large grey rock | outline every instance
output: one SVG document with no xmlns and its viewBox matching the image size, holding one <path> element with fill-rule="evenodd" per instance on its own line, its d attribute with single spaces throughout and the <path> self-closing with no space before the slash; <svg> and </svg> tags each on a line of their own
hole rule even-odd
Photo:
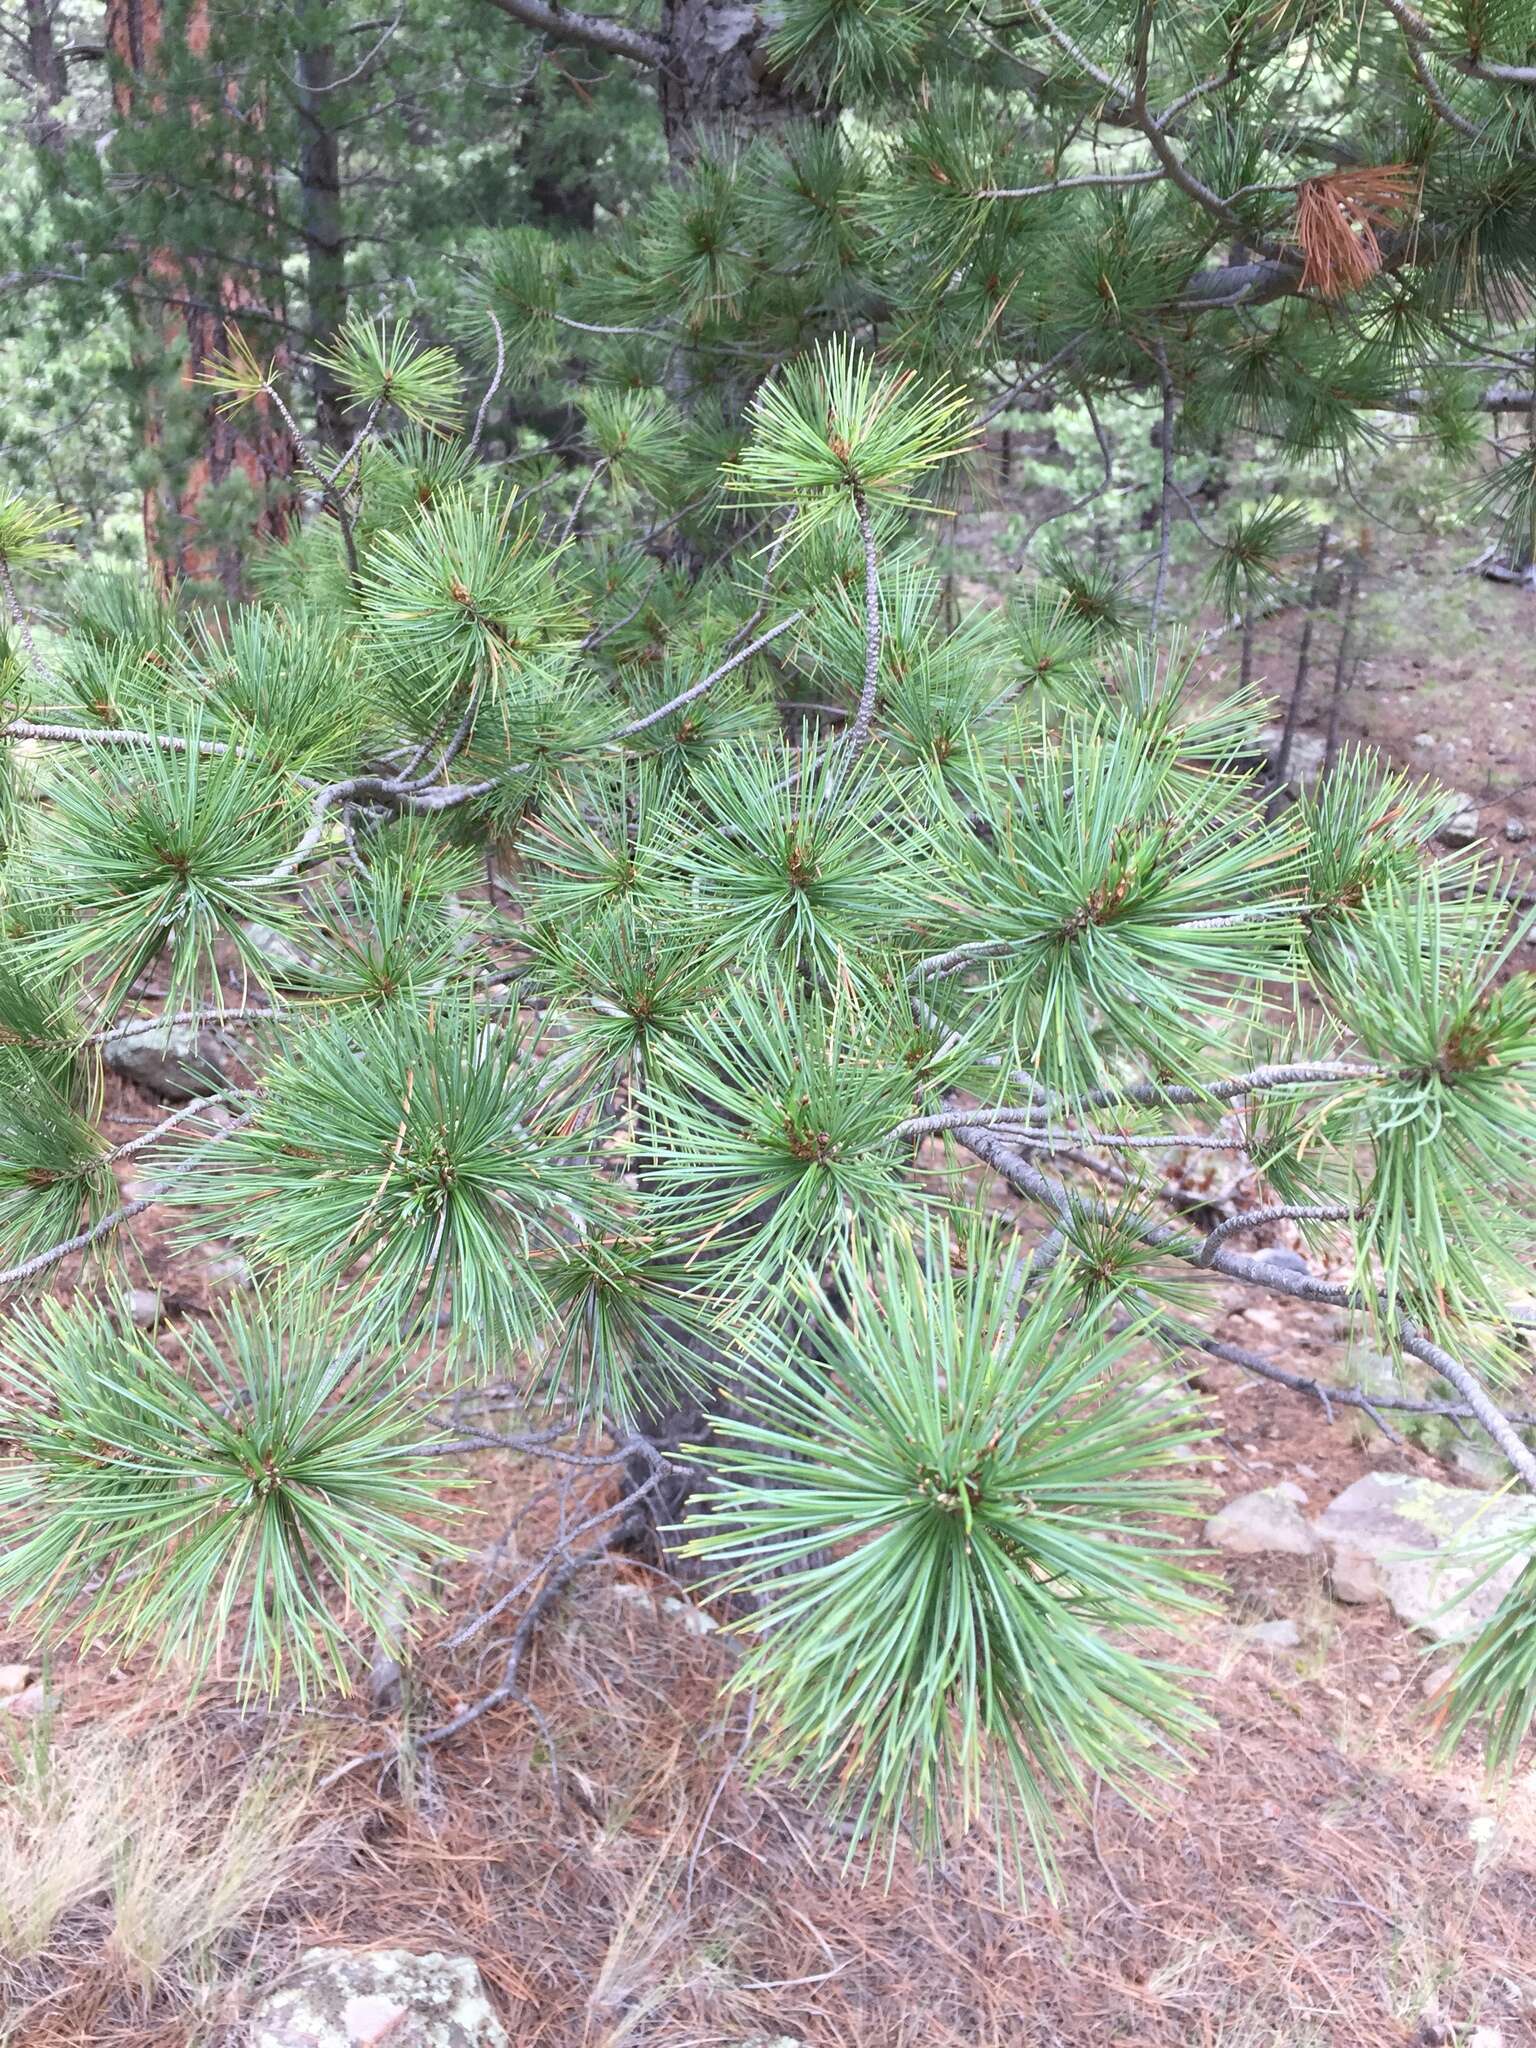
<svg viewBox="0 0 1536 2048">
<path fill-rule="evenodd" d="M 1293 733 L 1287 759 L 1286 787 L 1294 793 L 1313 790 L 1321 777 L 1326 757 L 1326 741 L 1324 737 L 1299 730 Z M 1265 767 L 1273 774 L 1278 768 L 1280 753 L 1284 743 L 1283 727 L 1277 724 L 1263 726 L 1258 735 L 1258 745 Z"/>
<path fill-rule="evenodd" d="M 1402 1622 L 1439 1640 L 1456 1640 L 1481 1628 L 1492 1616 L 1536 1544 L 1536 1502 L 1498 1496 L 1401 1474 L 1372 1473 L 1354 1482 L 1317 1517 L 1315 1531 L 1327 1547 L 1334 1590 L 1342 1599 L 1370 1599 L 1372 1582 Z M 1523 1537 L 1522 1548 L 1478 1585 L 1489 1565 L 1488 1544 L 1507 1537 Z"/>
<path fill-rule="evenodd" d="M 1290 1496 L 1276 1487 L 1237 1496 L 1206 1523 L 1206 1539 L 1217 1548 L 1236 1555 L 1280 1554 L 1302 1556 L 1320 1556 L 1324 1544 Z"/>
<path fill-rule="evenodd" d="M 239 1060 L 238 1048 L 224 1033 L 189 1025 L 162 1025 L 106 1041 L 101 1048 L 104 1065 L 146 1092 L 170 1103 L 182 1103 L 216 1093 L 232 1084 L 228 1064 Z"/>
<path fill-rule="evenodd" d="M 508 2038 L 487 1998 L 479 1970 L 471 1959 L 434 1952 L 419 1956 L 401 1949 L 364 1952 L 318 1948 L 305 1952 L 294 1980 L 268 1997 L 251 2017 L 248 2048 L 509 2048 Z"/>
</svg>

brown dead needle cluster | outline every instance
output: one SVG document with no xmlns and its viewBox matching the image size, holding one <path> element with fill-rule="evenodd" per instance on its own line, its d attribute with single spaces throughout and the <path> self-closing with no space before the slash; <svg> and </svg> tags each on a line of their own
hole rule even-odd
<svg viewBox="0 0 1536 2048">
<path fill-rule="evenodd" d="M 1419 189 L 1419 175 L 1411 165 L 1395 164 L 1375 167 L 1351 167 L 1306 181 L 1299 186 L 1295 238 L 1304 258 L 1302 285 L 1328 300 L 1339 299 L 1368 282 L 1383 266 L 1379 233 L 1415 207 Z"/>
</svg>

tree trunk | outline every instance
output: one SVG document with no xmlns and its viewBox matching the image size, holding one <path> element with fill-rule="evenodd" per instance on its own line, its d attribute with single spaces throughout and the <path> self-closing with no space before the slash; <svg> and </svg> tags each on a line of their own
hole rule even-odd
<svg viewBox="0 0 1536 2048">
<path fill-rule="evenodd" d="M 34 95 L 27 122 L 29 137 L 35 147 L 58 150 L 65 140 L 64 126 L 55 111 L 68 89 L 65 62 L 55 35 L 55 5 L 49 0 L 25 0 L 27 67 Z"/>
<path fill-rule="evenodd" d="M 295 505 L 290 483 L 294 453 L 286 431 L 265 399 L 228 414 L 216 408 L 198 382 L 239 330 L 249 329 L 252 346 L 265 358 L 284 355 L 280 312 L 254 269 L 219 268 L 215 260 L 160 246 L 141 250 L 141 274 L 158 298 L 136 316 L 135 356 L 141 379 L 142 437 L 155 473 L 142 498 L 148 559 L 160 580 L 217 581 L 232 598 L 239 593 L 245 544 L 253 537 L 280 538 L 287 530 Z M 211 39 L 210 0 L 171 12 L 165 0 L 107 0 L 106 43 L 114 69 L 114 101 L 120 123 L 133 129 L 155 122 L 179 122 L 195 131 L 231 108 L 233 90 L 210 64 L 205 99 L 170 100 L 165 84 L 177 64 L 164 48 L 168 33 L 180 41 L 183 53 L 207 65 Z M 258 164 L 225 156 L 215 169 L 245 201 L 262 194 L 266 182 Z M 259 135 L 260 122 L 248 117 L 244 132 Z"/>
<path fill-rule="evenodd" d="M 664 132 L 674 172 L 686 170 L 713 140 L 746 142 L 827 110 L 792 89 L 772 66 L 765 47 L 773 29 L 753 6 L 736 0 L 663 0 L 659 30 L 668 58 L 658 72 L 659 101 Z"/>
<path fill-rule="evenodd" d="M 298 91 L 296 100 L 300 138 L 299 174 L 302 230 L 307 260 L 308 335 L 310 350 L 328 347 L 336 338 L 345 315 L 347 245 L 342 223 L 339 137 L 328 116 L 337 71 L 333 44 L 303 45 L 298 52 Z M 314 365 L 317 433 L 324 445 L 339 450 L 348 443 L 342 393 L 334 374 L 322 364 Z"/>
</svg>

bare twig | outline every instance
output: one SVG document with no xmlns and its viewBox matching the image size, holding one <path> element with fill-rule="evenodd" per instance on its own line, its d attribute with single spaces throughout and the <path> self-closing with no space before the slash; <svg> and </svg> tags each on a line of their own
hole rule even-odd
<svg viewBox="0 0 1536 2048">
<path fill-rule="evenodd" d="M 1356 616 L 1362 576 L 1362 557 L 1357 551 L 1350 560 L 1339 640 L 1329 703 L 1323 770 L 1325 776 L 1332 772 L 1337 757 L 1342 700 L 1350 681 L 1353 662 Z"/>
<path fill-rule="evenodd" d="M 503 380 L 506 360 L 505 340 L 501 325 L 494 311 L 487 307 L 487 316 L 496 335 L 496 360 L 493 374 L 481 400 L 467 452 L 472 457 L 477 456 L 490 405 Z"/>
<path fill-rule="evenodd" d="M 804 614 L 797 610 L 733 655 L 698 683 L 618 730 L 603 744 L 608 745 L 630 738 L 654 725 L 703 695 L 727 675 L 744 665 L 801 619 Z"/>
<path fill-rule="evenodd" d="M 1155 633 L 1160 620 L 1167 587 L 1171 546 L 1172 501 L 1174 493 L 1174 445 L 1175 391 L 1164 344 L 1159 339 L 1152 350 L 1158 367 L 1161 389 L 1161 489 L 1159 507 L 1159 542 L 1156 577 L 1151 611 L 1150 630 Z"/>
<path fill-rule="evenodd" d="M 882 627 L 878 575 L 878 560 L 873 525 L 867 500 L 862 489 L 855 485 L 852 495 L 864 553 L 865 663 L 863 686 L 854 721 L 847 734 L 846 758 L 850 760 L 857 756 L 868 739 L 878 694 L 882 639 Z"/>
<path fill-rule="evenodd" d="M 1331 528 L 1326 522 L 1320 530 L 1312 580 L 1299 643 L 1296 672 L 1276 757 L 1271 770 L 1272 790 L 1267 806 L 1267 815 L 1272 818 L 1278 811 L 1288 779 L 1291 754 L 1308 682 L 1312 643 L 1321 600 L 1328 548 L 1331 540 Z"/>
</svg>

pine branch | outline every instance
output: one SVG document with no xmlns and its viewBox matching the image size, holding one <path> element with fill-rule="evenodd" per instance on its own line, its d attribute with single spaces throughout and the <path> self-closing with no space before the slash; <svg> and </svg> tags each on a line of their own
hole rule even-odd
<svg viewBox="0 0 1536 2048">
<path fill-rule="evenodd" d="M 1161 389 L 1161 487 L 1159 505 L 1159 540 L 1156 576 L 1149 629 L 1155 634 L 1161 618 L 1170 565 L 1172 500 L 1176 488 L 1174 474 L 1174 437 L 1176 396 L 1165 347 L 1159 339 L 1153 348 Z"/>
<path fill-rule="evenodd" d="M 633 737 L 700 698 L 728 675 L 739 669 L 802 619 L 803 613 L 797 610 L 733 655 L 702 680 L 658 707 L 618 729 L 603 745 L 613 745 Z"/>
<path fill-rule="evenodd" d="M 92 728 L 14 719 L 0 728 L 0 739 L 42 741 L 108 747 L 156 747 L 166 753 L 186 754 L 191 744 L 184 736 L 113 727 Z M 198 741 L 194 750 L 202 758 L 212 758 L 232 754 L 248 759 L 243 749 L 223 742 Z"/>
<path fill-rule="evenodd" d="M 558 43 L 573 42 L 619 56 L 653 70 L 663 69 L 666 62 L 666 46 L 661 40 L 621 22 L 602 16 L 595 16 L 541 0 L 492 0 L 492 4 L 516 21 Z"/>
<path fill-rule="evenodd" d="M 1532 1492 L 1536 1494 L 1536 1457 L 1521 1439 L 1514 1424 L 1489 1397 L 1469 1369 L 1426 1336 L 1404 1314 L 1397 1315 L 1397 1333 L 1404 1350 L 1427 1364 L 1457 1388 L 1473 1415 Z M 1354 1289 L 1309 1275 L 1293 1273 L 1268 1262 L 1218 1249 L 1204 1261 L 1205 1268 L 1227 1278 L 1304 1301 L 1364 1311 L 1368 1304 Z M 987 1134 L 974 1130 L 961 1141 L 1021 1192 L 1039 1202 L 1060 1219 L 1069 1219 L 1075 1206 L 1107 1221 L 1112 1213 L 1094 1198 L 1070 1197 L 1062 1187 L 1037 1171 L 1024 1156 Z M 1189 1264 L 1200 1263 L 1198 1250 L 1180 1231 L 1133 1216 L 1125 1225 L 1145 1243 Z"/>
<path fill-rule="evenodd" d="M 487 315 L 496 336 L 496 358 L 493 374 L 482 397 L 468 445 L 468 453 L 472 457 L 478 454 L 490 406 L 503 381 L 506 364 L 506 345 L 502 326 L 495 313 L 488 308 Z"/>
<path fill-rule="evenodd" d="M 1486 60 L 1469 51 L 1438 51 L 1455 68 L 1467 76 L 1484 82 L 1536 86 L 1536 66 L 1507 64 Z M 1405 0 L 1381 0 L 1383 4 L 1398 22 L 1411 45 L 1430 48 L 1435 42 L 1435 29 Z"/>
<path fill-rule="evenodd" d="M 851 760 L 861 751 L 869 736 L 878 695 L 882 639 L 882 627 L 876 542 L 869 506 L 863 490 L 855 485 L 852 495 L 864 556 L 865 660 L 863 684 L 854 721 L 847 734 L 847 758 Z"/>
<path fill-rule="evenodd" d="M 247 1126 L 258 1112 L 254 1106 L 224 1128 L 211 1136 L 140 1196 L 111 1211 L 87 1229 L 17 1265 L 0 1272 L 0 1287 L 20 1286 L 76 1252 L 86 1250 L 161 1201 L 180 1182 L 198 1169 L 207 1150 Z"/>
<path fill-rule="evenodd" d="M 1279 1204 L 1239 1213 L 1222 1221 L 1211 1230 L 1196 1255 L 1195 1264 L 1207 1268 L 1218 1249 L 1232 1236 L 1277 1222 L 1293 1220 L 1342 1221 L 1356 1217 L 1360 1212 L 1350 1205 L 1332 1204 Z"/>
</svg>

